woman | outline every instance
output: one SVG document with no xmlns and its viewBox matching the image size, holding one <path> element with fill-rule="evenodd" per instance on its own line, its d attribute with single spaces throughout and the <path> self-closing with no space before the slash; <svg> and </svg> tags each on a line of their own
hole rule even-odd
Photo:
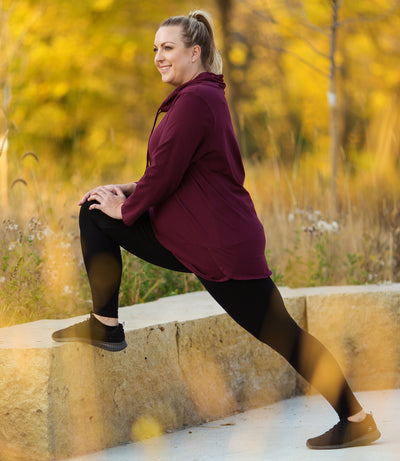
<svg viewBox="0 0 400 461">
<path fill-rule="evenodd" d="M 159 108 L 149 140 L 147 166 L 143 177 L 136 183 L 100 186 L 86 193 L 81 200 L 80 223 L 82 250 L 93 299 L 93 312 L 88 320 L 52 334 L 56 341 L 82 341 L 113 352 L 127 347 L 122 325 L 118 323 L 118 296 L 122 270 L 120 247 L 151 263 L 173 270 L 194 273 L 209 292 L 231 317 L 250 333 L 278 352 L 327 399 L 339 416 L 339 423 L 323 435 L 307 441 L 308 447 L 318 449 L 337 448 L 368 444 L 379 438 L 380 434 L 371 415 L 366 415 L 351 390 L 334 358 L 317 340 L 299 327 L 287 312 L 279 292 L 270 277 L 271 273 L 265 258 L 265 235 L 248 192 L 243 188 L 244 170 L 224 93 L 221 58 L 216 48 L 211 20 L 205 12 L 196 11 L 188 15 L 170 18 L 161 25 L 155 36 L 155 63 L 163 82 L 173 85 L 175 89 Z M 338 383 L 334 388 L 323 380 L 315 380 L 314 372 L 321 363 L 329 369 L 332 376 L 329 382 Z M 157 117 L 163 112 L 167 113 L 155 129 Z"/>
</svg>

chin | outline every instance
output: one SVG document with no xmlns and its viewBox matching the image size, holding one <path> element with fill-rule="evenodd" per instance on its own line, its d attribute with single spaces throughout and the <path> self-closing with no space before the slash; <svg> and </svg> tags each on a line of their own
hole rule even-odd
<svg viewBox="0 0 400 461">
<path fill-rule="evenodd" d="M 164 78 L 162 79 L 163 83 L 166 83 L 171 85 L 175 87 L 179 86 L 180 84 L 181 83 L 177 83 L 171 78 L 166 78 L 164 79 Z"/>
<path fill-rule="evenodd" d="M 162 75 L 161 78 L 162 76 L 162 81 L 165 83 L 171 83 L 172 78 L 170 76 L 166 75 Z"/>
</svg>

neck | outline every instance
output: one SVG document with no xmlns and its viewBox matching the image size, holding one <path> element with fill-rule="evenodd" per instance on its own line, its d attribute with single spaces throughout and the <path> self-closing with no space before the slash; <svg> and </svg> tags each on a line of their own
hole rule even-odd
<svg viewBox="0 0 400 461">
<path fill-rule="evenodd" d="M 203 67 L 202 67 L 195 70 L 191 77 L 190 77 L 184 82 L 182 83 L 186 83 L 193 80 L 199 75 L 204 72 L 206 72 L 206 69 Z"/>
</svg>

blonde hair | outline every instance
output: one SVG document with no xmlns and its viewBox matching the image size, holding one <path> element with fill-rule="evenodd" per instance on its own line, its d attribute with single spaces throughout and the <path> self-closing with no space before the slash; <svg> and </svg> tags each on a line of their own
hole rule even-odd
<svg viewBox="0 0 400 461">
<path fill-rule="evenodd" d="M 182 32 L 183 40 L 186 46 L 189 47 L 196 45 L 200 46 L 201 50 L 201 58 L 203 66 L 208 71 L 217 74 L 222 74 L 222 59 L 215 43 L 215 36 L 213 23 L 211 17 L 207 12 L 200 10 L 194 10 L 187 16 L 177 16 L 171 17 L 163 22 L 160 27 L 167 26 L 173 26 L 178 25 L 182 27 Z"/>
</svg>

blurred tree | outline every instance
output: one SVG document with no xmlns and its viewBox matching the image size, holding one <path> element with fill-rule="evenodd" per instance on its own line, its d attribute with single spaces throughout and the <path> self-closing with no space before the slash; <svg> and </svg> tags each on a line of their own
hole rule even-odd
<svg viewBox="0 0 400 461">
<path fill-rule="evenodd" d="M 1 89 L 3 125 L 9 128 L 9 153 L 14 177 L 20 177 L 19 159 L 26 150 L 36 152 L 44 168 L 42 176 L 67 179 L 77 187 L 85 187 L 80 183 L 111 179 L 117 174 L 130 175 L 142 174 L 145 146 L 156 108 L 171 89 L 162 84 L 153 64 L 152 45 L 155 30 L 163 18 L 175 14 L 186 14 L 192 7 L 192 1 L 172 0 L 165 5 L 155 1 L 135 2 L 128 0 L 90 0 L 80 2 L 41 0 L 3 0 L 1 4 Z M 399 51 L 400 23 L 397 0 L 375 0 L 367 4 L 326 0 L 202 0 L 198 6 L 213 12 L 222 47 L 232 115 L 244 156 L 258 159 L 271 158 L 294 165 L 293 175 L 305 154 L 320 155 L 319 168 L 320 178 L 327 181 L 331 171 L 327 154 L 329 150 L 329 120 L 326 99 L 328 77 L 332 74 L 332 57 L 335 61 L 339 146 L 348 166 L 354 169 L 367 157 L 371 145 L 366 130 L 398 89 L 400 78 Z M 331 27 L 335 22 L 340 31 L 332 54 Z M 332 7 L 341 5 L 341 16 L 332 22 Z"/>
<path fill-rule="evenodd" d="M 256 140 L 251 142 L 252 134 L 247 134 L 246 145 L 250 156 L 273 156 L 297 164 L 302 153 L 313 152 L 325 153 L 326 163 L 321 172 L 331 184 L 332 209 L 336 210 L 339 152 L 346 158 L 357 142 L 357 152 L 363 149 L 370 117 L 374 109 L 374 100 L 383 101 L 387 95 L 396 91 L 393 85 L 394 75 L 398 76 L 400 69 L 397 51 L 394 46 L 399 40 L 399 3 L 394 0 L 377 0 L 368 5 L 337 0 L 285 0 L 237 0 L 230 27 L 242 40 L 236 44 L 233 35 L 230 55 L 237 56 L 238 61 L 245 64 L 241 67 L 232 60 L 230 76 L 237 84 L 247 87 L 247 92 L 236 92 L 239 113 Z M 376 79 L 364 69 L 373 69 L 373 73 L 380 74 L 381 79 Z M 386 57 L 384 64 L 381 58 L 382 54 Z M 388 65 L 392 72 L 387 72 Z"/>
<path fill-rule="evenodd" d="M 152 45 L 155 31 L 162 20 L 172 14 L 188 13 L 188 1 L 176 0 L 164 5 L 154 1 L 136 3 L 129 0 L 91 0 L 80 2 L 41 0 L 2 1 L 2 16 L 11 32 L 7 44 L 11 50 L 4 74 L 13 93 L 7 117 L 14 128 L 11 134 L 14 147 L 34 150 L 52 173 L 60 172 L 73 180 L 77 173 L 87 177 L 112 176 L 137 157 L 141 159 L 136 165 L 144 166 L 145 145 L 157 107 L 171 89 L 161 84 L 159 76 L 153 65 Z M 141 150 L 139 154 L 133 151 L 137 148 Z"/>
</svg>

